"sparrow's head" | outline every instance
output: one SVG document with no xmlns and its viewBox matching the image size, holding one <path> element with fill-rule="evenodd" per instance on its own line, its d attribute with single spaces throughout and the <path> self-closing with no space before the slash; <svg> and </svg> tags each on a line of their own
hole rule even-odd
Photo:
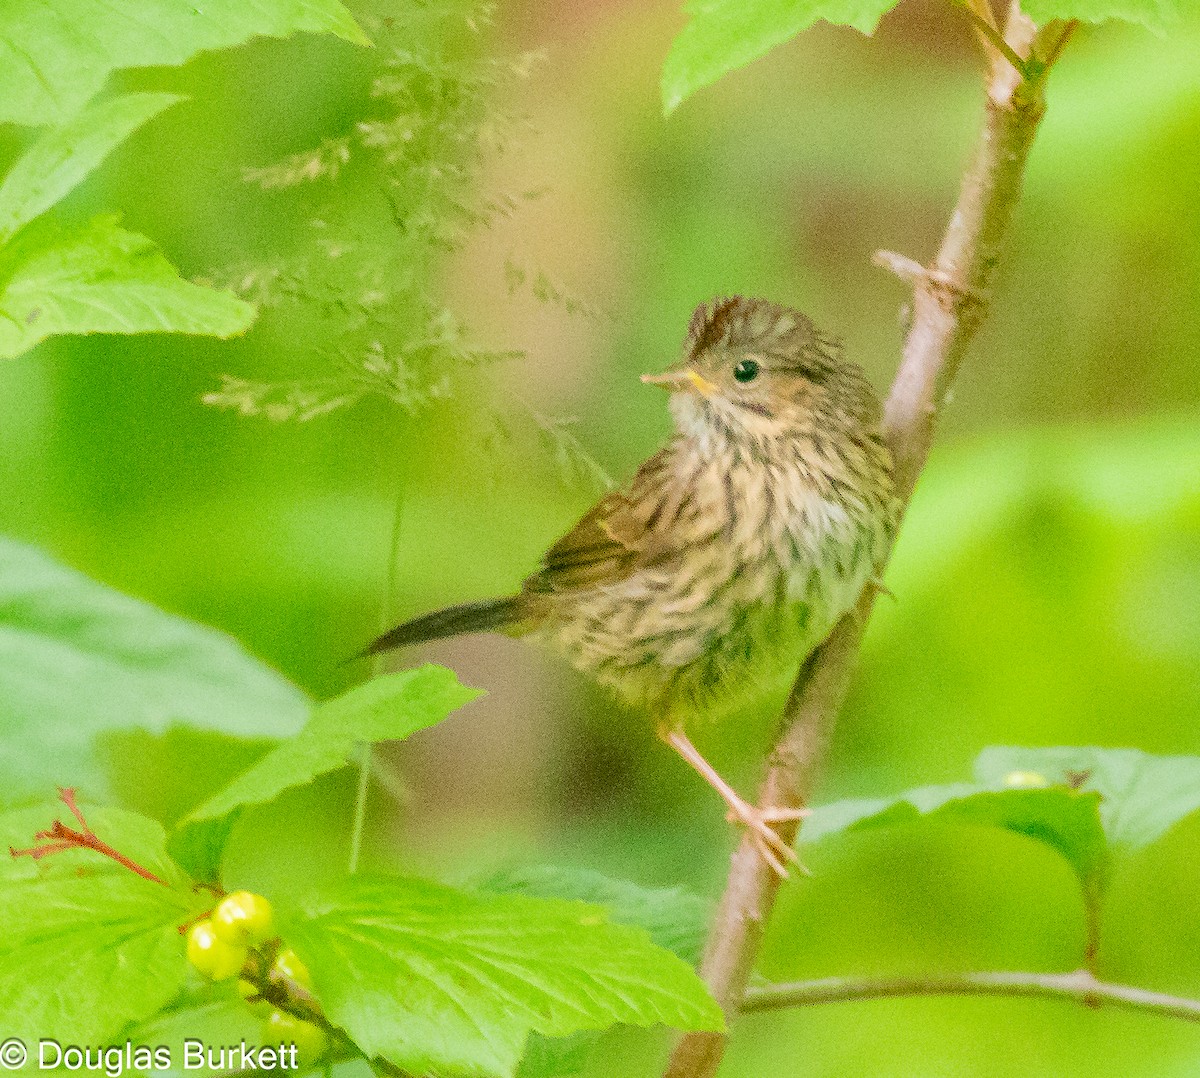
<svg viewBox="0 0 1200 1078">
<path fill-rule="evenodd" d="M 873 390 L 858 367 L 843 360 L 840 342 L 821 333 L 801 312 L 764 300 L 735 297 L 715 300 L 698 307 L 692 317 L 680 362 L 660 375 L 643 375 L 643 381 L 672 390 L 672 411 L 682 432 L 699 435 L 715 434 L 760 445 L 820 429 L 833 436 L 840 430 L 875 425 L 880 410 Z"/>
</svg>

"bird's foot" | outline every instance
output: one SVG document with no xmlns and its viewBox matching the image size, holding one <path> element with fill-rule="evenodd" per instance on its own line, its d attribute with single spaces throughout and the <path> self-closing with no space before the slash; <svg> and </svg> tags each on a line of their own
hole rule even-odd
<svg viewBox="0 0 1200 1078">
<path fill-rule="evenodd" d="M 708 762 L 678 726 L 663 724 L 659 730 L 659 736 L 679 754 L 721 797 L 728 807 L 728 819 L 745 827 L 760 856 L 781 878 L 788 878 L 787 862 L 792 862 L 807 875 L 809 871 L 800 863 L 795 852 L 771 825 L 797 821 L 809 814 L 807 809 L 776 806 L 760 808 L 748 803 Z"/>
<path fill-rule="evenodd" d="M 776 823 L 793 822 L 801 820 L 808 815 L 808 809 L 773 806 L 762 808 L 752 805 L 739 797 L 735 800 L 728 800 L 729 809 L 727 819 L 744 827 L 759 854 L 771 869 L 783 879 L 789 878 L 787 863 L 793 864 L 805 875 L 811 874 L 799 860 L 792 846 L 784 840 L 772 825 Z"/>
</svg>

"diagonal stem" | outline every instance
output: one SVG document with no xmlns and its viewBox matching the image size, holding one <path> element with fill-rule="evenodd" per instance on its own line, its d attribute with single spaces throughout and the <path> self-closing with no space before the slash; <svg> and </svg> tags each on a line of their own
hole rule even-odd
<svg viewBox="0 0 1200 1078">
<path fill-rule="evenodd" d="M 1014 69 L 1023 79 L 1028 78 L 1030 73 L 1026 60 L 1022 59 L 1008 43 L 997 27 L 986 4 L 967 4 L 964 9 L 971 20 L 980 38 L 989 46 L 996 50 Z"/>
<path fill-rule="evenodd" d="M 1029 83 L 1006 61 L 991 66 L 982 129 L 975 155 L 964 176 L 959 197 L 932 267 L 915 277 L 912 321 L 897 374 L 885 407 L 884 430 L 895 461 L 897 491 L 903 502 L 909 501 L 933 440 L 935 416 L 984 313 L 989 287 L 1018 198 L 1027 158 L 1042 116 L 1041 81 Z M 857 604 L 804 666 L 788 700 L 760 794 L 763 807 L 795 808 L 806 804 L 811 794 L 847 688 L 877 590 L 868 586 Z M 738 1012 L 781 882 L 757 854 L 751 841 L 743 839 L 732 859 L 726 887 L 711 930 L 701 971 L 713 995 L 730 1018 Z M 713 1078 L 725 1051 L 726 1035 L 721 1033 L 691 1033 L 679 1040 L 664 1078 Z M 1018 56 L 1031 54 L 1036 30 L 1013 0 L 1004 34 L 1005 42 Z M 780 824 L 778 830 L 786 842 L 794 839 L 795 825 Z"/>
</svg>

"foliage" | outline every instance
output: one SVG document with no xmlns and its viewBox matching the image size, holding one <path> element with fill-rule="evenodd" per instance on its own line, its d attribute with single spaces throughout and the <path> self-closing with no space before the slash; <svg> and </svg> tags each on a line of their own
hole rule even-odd
<svg viewBox="0 0 1200 1078">
<path fill-rule="evenodd" d="M 175 94 L 125 94 L 96 101 L 65 123 L 48 129 L 16 162 L 0 184 L 0 242 L 7 243 L 22 228 L 57 203 L 99 166 L 112 150 L 150 119 L 179 100 Z"/>
<path fill-rule="evenodd" d="M 975 765 L 979 782 L 995 782 L 1002 776 L 1024 768 L 1061 779 L 1081 791 L 1095 791 L 1106 841 L 1114 848 L 1130 854 L 1162 838 L 1175 824 L 1200 808 L 1200 767 L 1195 756 L 1155 756 L 1132 749 L 1059 748 L 1055 749 L 990 748 L 982 752 Z"/>
<path fill-rule="evenodd" d="M 150 239 L 119 228 L 114 217 L 100 216 L 81 230 L 65 232 L 51 224 L 26 233 L 10 251 L 12 270 L 0 298 L 6 320 L 0 333 L 0 356 L 10 357 L 23 353 L 48 336 L 66 333 L 99 333 L 175 332 L 229 336 L 244 331 L 253 315 L 252 309 L 231 295 L 183 281 Z"/>
<path fill-rule="evenodd" d="M 360 44 L 369 43 L 344 7 L 336 0 L 283 0 L 249 5 L 233 0 L 207 0 L 201 7 L 186 0 L 139 0 L 115 6 L 92 0 L 67 0 L 51 7 L 32 0 L 10 0 L 0 13 L 0 121 L 33 125 L 58 124 L 71 120 L 83 105 L 100 90 L 109 74 L 122 68 L 180 64 L 199 51 L 235 46 L 257 35 L 286 36 L 297 32 L 332 33 Z"/>
<path fill-rule="evenodd" d="M 339 1057 L 378 1056 L 405 1070 L 451 1075 L 567 1074 L 593 1046 L 577 1035 L 617 1023 L 717 1029 L 722 1017 L 681 955 L 693 962 L 707 916 L 705 904 L 678 890 L 651 891 L 581 870 L 513 868 L 467 890 L 396 875 L 351 876 L 271 896 L 281 935 L 311 973 L 311 995 L 302 1003 L 344 1036 Z M 378 679 L 316 709 L 307 725 L 194 811 L 171 843 L 160 825 L 138 814 L 112 809 L 75 810 L 83 833 L 97 838 L 86 848 L 58 823 L 26 845 L 50 808 L 16 808 L 0 819 L 0 833 L 17 855 L 3 872 L 0 903 L 12 926 L 0 954 L 0 998 L 17 1034 L 103 1042 L 131 1024 L 168 1034 L 191 1020 L 223 1032 L 244 1024 L 245 1012 L 224 996 L 188 996 L 184 941 L 177 929 L 210 904 L 184 870 L 196 864 L 214 869 L 196 877 L 217 887 L 231 813 L 249 803 L 266 801 L 343 763 L 355 743 L 403 738 L 437 722 L 474 697 L 443 668 L 430 666 Z M 849 831 L 896 826 L 999 828 L 1049 846 L 1073 866 L 1088 904 L 1103 902 L 1106 867 L 1113 856 L 1153 842 L 1200 807 L 1200 757 L 1159 758 L 1129 750 L 991 748 L 979 756 L 976 783 L 912 789 L 887 800 L 837 802 L 817 809 L 804 830 L 810 844 Z M 62 601 L 39 621 L 42 647 L 78 646 L 80 616 Z M 72 583 L 89 605 L 145 619 L 163 619 L 93 584 Z M 216 823 L 201 858 L 177 837 Z M 167 650 L 167 668 L 194 669 L 194 655 L 179 647 Z M 114 653 L 109 665 L 136 673 L 142 660 L 136 651 Z M 73 958 L 69 991 L 61 991 L 60 955 L 69 948 Z M 236 712 L 241 684 L 235 680 L 223 685 Z M 183 848 L 182 868 L 169 853 Z"/>
<path fill-rule="evenodd" d="M 1064 857 L 1084 882 L 1101 872 L 1105 855 L 1105 843 L 1098 810 L 1100 798 L 1096 793 L 1082 793 L 1065 785 L 1042 789 L 990 789 L 960 785 L 912 789 L 891 800 L 837 802 L 817 810 L 805 831 L 808 842 L 843 831 L 897 825 L 920 820 L 945 824 L 999 827 L 1044 843 Z M 1033 770 L 1038 753 L 1034 752 L 1028 766 Z"/>
<path fill-rule="evenodd" d="M 1094 23 L 1112 19 L 1138 23 L 1154 31 L 1164 33 L 1181 23 L 1187 0 L 1029 0 L 1023 7 L 1035 22 L 1047 23 L 1053 20 L 1077 19 Z"/>
<path fill-rule="evenodd" d="M 819 20 L 851 27 L 865 34 L 873 33 L 883 15 L 896 6 L 895 0 L 692 0 L 684 6 L 690 21 L 673 43 L 662 72 L 662 98 L 665 111 L 669 113 L 695 92 L 755 60 L 810 27 Z M 1138 23 L 1162 32 L 1181 20 L 1181 10 L 1176 0 L 1030 0 L 1021 7 L 1038 23 L 1076 19 L 1091 22 L 1117 18 Z M 946 0 L 952 2 L 967 7 L 966 0 Z"/>
<path fill-rule="evenodd" d="M 138 1021 L 160 1010 L 182 988 L 185 971 L 177 925 L 189 917 L 199 903 L 165 853 L 163 828 L 135 814 L 109 809 L 91 815 L 108 840 L 166 874 L 176 886 L 167 887 L 138 878 L 119 866 L 82 852 L 64 853 L 44 863 L 42 873 L 29 875 L 27 861 L 12 861 L 0 889 L 0 910 L 11 924 L 0 946 L 0 1004 L 10 1033 L 34 1044 L 40 1036 L 67 1043 L 109 1038 L 129 1021 Z M 43 806 L 37 813 L 19 809 L 0 817 L 0 837 L 20 846 L 28 841 L 34 819 L 45 822 L 51 811 Z M 63 954 L 71 954 L 71 963 L 63 964 Z"/>
<path fill-rule="evenodd" d="M 19 0 L 0 11 L 0 53 L 4 58 L 0 76 L 0 121 L 46 127 L 0 184 L 0 359 L 20 355 L 48 336 L 67 333 L 180 332 L 228 337 L 243 332 L 254 318 L 254 308 L 230 295 L 184 281 L 150 239 L 118 228 L 115 217 L 99 216 L 81 228 L 64 229 L 41 217 L 85 179 L 120 142 L 179 98 L 162 94 L 130 94 L 88 102 L 114 69 L 152 64 L 179 64 L 201 49 L 233 45 L 259 33 L 285 35 L 301 30 L 328 31 L 366 43 L 355 23 L 336 0 L 254 7 L 220 1 L 201 8 L 174 0 L 156 0 L 119 8 L 83 0 L 55 7 Z"/>
<path fill-rule="evenodd" d="M 351 1052 L 387 1058 L 394 1066 L 449 1074 L 512 1075 L 531 1030 L 553 1038 L 621 1023 L 719 1029 L 723 1017 L 687 964 L 652 941 L 644 929 L 609 923 L 604 909 L 583 902 L 446 887 L 408 877 L 352 876 L 313 891 L 302 887 L 274 898 L 283 936 L 311 971 L 318 1014 L 350 1037 Z M 66 792 L 62 800 L 79 819 L 79 828 L 36 829 L 51 809 L 18 809 L 0 819 L 0 837 L 9 837 L 14 858 L 2 876 L 0 908 L 16 926 L 0 949 L 0 1000 L 16 1035 L 104 1042 L 132 1021 L 160 1028 L 188 973 L 180 927 L 209 903 L 170 854 L 164 829 L 141 815 L 109 809 L 83 815 Z M 441 720 L 475 696 L 446 669 L 431 666 L 378 678 L 316 709 L 305 727 L 198 808 L 169 845 L 214 888 L 228 829 L 224 819 L 245 804 L 272 800 L 283 790 L 343 764 L 355 743 L 400 739 Z M 42 647 L 74 646 L 80 634 L 77 610 L 62 601 L 41 623 Z M 94 584 L 76 585 L 91 605 L 163 620 Z M 165 650 L 167 671 L 192 672 L 194 657 L 185 647 Z M 117 651 L 108 661 L 137 681 L 141 654 Z M 594 895 L 630 895 L 623 886 L 590 879 L 586 889 Z M 237 712 L 238 680 L 219 685 L 229 695 L 226 707 Z M 62 992 L 61 954 L 73 954 L 68 989 Z M 42 717 L 48 727 L 70 721 L 69 716 Z M 186 833 L 197 824 L 203 829 L 199 842 Z"/>
<path fill-rule="evenodd" d="M 261 1022 L 232 983 L 199 985 L 177 929 L 215 903 L 206 888 L 258 886 L 279 909 L 282 939 L 257 948 L 264 969 L 282 944 L 300 949 L 316 980 L 309 1016 L 336 1026 L 331 1070 L 411 1065 L 436 1074 L 646 1074 L 660 1047 L 615 1025 L 715 1026 L 718 1016 L 693 975 L 712 904 L 673 883 L 710 894 L 726 865 L 719 814 L 620 713 L 559 690 L 518 692 L 515 660 L 453 730 L 434 728 L 474 695 L 442 666 L 399 672 L 319 704 L 224 635 L 98 584 L 29 546 L 0 543 L 0 779 L 12 804 L 61 781 L 143 810 L 84 805 L 93 832 L 168 885 L 140 878 L 93 848 L 17 857 L 0 864 L 0 1012 L 16 1034 L 92 1043 L 234 1043 L 261 1038 Z M 371 543 L 391 515 L 372 485 L 389 419 L 275 434 L 274 446 L 189 407 L 215 370 L 261 360 L 270 373 L 313 361 L 311 382 L 229 381 L 213 400 L 273 418 L 305 418 L 373 394 L 425 417 L 503 353 L 476 348 L 435 287 L 448 252 L 525 200 L 480 195 L 482 167 L 517 124 L 496 105 L 520 70 L 488 58 L 460 8 L 437 2 L 373 31 L 376 95 L 365 104 L 313 59 L 355 53 L 339 41 L 312 45 L 292 79 L 272 78 L 269 50 L 252 54 L 265 112 L 294 95 L 315 150 L 247 173 L 267 191 L 243 217 L 219 204 L 191 212 L 197 178 L 142 153 L 108 173 L 201 236 L 189 258 L 205 265 L 220 231 L 256 235 L 240 299 L 183 281 L 148 239 L 61 204 L 144 124 L 179 130 L 227 165 L 262 143 L 217 137 L 252 84 L 234 59 L 192 69 L 211 125 L 175 115 L 176 71 L 142 73 L 95 98 L 113 57 L 40 53 L 57 93 L 41 96 L 19 61 L 0 67 L 14 121 L 47 125 L 20 147 L 0 190 L 1 352 L 14 355 L 53 333 L 169 330 L 234 335 L 266 300 L 265 335 L 220 352 L 183 343 L 71 342 L 6 368 L 5 524 L 165 608 L 224 625 L 312 687 L 369 633 L 379 571 Z M 784 888 L 798 919 L 774 925 L 770 968 L 819 975 L 900 965 L 1067 968 L 1089 958 L 1080 922 L 1102 920 L 1104 972 L 1153 987 L 1194 989 L 1196 827 L 1200 758 L 1104 747 L 985 748 L 969 782 L 956 782 L 979 745 L 1001 740 L 1134 742 L 1162 753 L 1194 752 L 1197 431 L 1183 420 L 990 436 L 942 454 L 920 492 L 842 732 L 830 796 L 803 828 L 815 879 Z M 620 175 L 620 279 L 628 304 L 611 362 L 621 377 L 676 345 L 678 315 L 706 288 L 773 288 L 840 313 L 856 353 L 886 370 L 895 328 L 868 314 L 885 289 L 854 270 L 881 233 L 923 243 L 927 203 L 941 207 L 963 148 L 922 110 L 948 116 L 977 102 L 939 37 L 918 29 L 920 77 L 893 68 L 878 86 L 846 34 L 796 46 L 793 67 L 761 65 L 744 86 L 811 90 L 784 109 L 709 97 L 659 128 L 620 90 L 634 62 L 600 30 L 591 48 L 618 73 L 590 103 L 585 170 Z M 1176 166 L 1196 143 L 1195 81 L 1188 37 L 1126 44 L 1114 33 L 1063 65 L 1032 180 L 1027 236 L 983 378 L 1003 379 L 1004 392 L 962 391 L 952 423 L 991 428 L 1011 414 L 1096 417 L 1175 401 L 1194 384 L 1195 332 L 1188 319 L 1194 178 Z M 949 1073 L 1192 1073 L 1195 1043 L 1182 1037 L 1151 1054 L 1117 1015 L 1012 1004 L 969 1012 L 916 1004 L 779 1016 L 736 1040 L 730 1075 L 773 1074 L 804 1057 L 830 1073 L 941 1069 Z M 516 465 L 488 513 L 451 437 L 430 422 L 398 450 L 431 466 L 415 479 L 405 540 L 404 602 L 418 605 L 505 584 L 580 506 Z M 881 7 L 830 3 L 696 3 L 662 73 L 669 106 L 824 17 L 870 30 Z M 173 33 L 175 5 L 72 3 L 80 27 L 160 9 L 163 50 L 119 63 L 174 63 L 258 26 L 362 37 L 336 4 L 188 5 L 187 18 L 226 19 L 203 34 Z M 368 876 L 342 873 L 353 746 L 419 735 L 428 757 L 377 752 L 380 797 L 411 830 L 380 834 Z M 1034 18 L 1119 18 L 1168 29 L 1181 6 L 1164 0 L 1026 0 Z M 460 797 L 506 775 L 532 802 L 534 854 L 592 868 L 529 867 L 529 840 L 499 807 Z M 608 424 L 609 378 L 588 384 L 603 439 L 632 462 L 660 431 L 639 412 Z M 42 803 L 0 813 L 0 845 L 45 851 L 54 810 Z M 750 717 L 709 733 L 748 784 L 757 740 Z M 568 312 L 580 304 L 545 275 L 512 266 L 508 283 Z M 292 255 L 286 202 L 320 222 Z M 527 413 L 555 452 L 575 437 L 533 406 Z M 19 1 L 0 12 L 0 48 L 28 8 Z M 580 259 L 605 261 L 581 212 Z M 442 733 L 464 773 L 451 775 L 433 742 Z M 160 169 L 178 200 L 141 183 Z M 1071 386 L 1047 413 L 1048 378 Z M 367 188 L 376 198 L 367 214 L 345 192 Z M 867 798 L 919 778 L 938 784 Z M 1046 784 L 1009 785 L 1023 771 Z"/>
<path fill-rule="evenodd" d="M 233 296 L 184 281 L 149 238 L 119 228 L 113 216 L 98 216 L 81 227 L 65 228 L 43 215 L 76 187 L 132 132 L 179 99 L 168 94 L 129 94 L 95 102 L 59 126 L 48 128 L 15 163 L 0 186 L 0 358 L 19 356 L 50 335 L 68 333 L 169 331 L 230 336 L 245 330 L 253 318 L 253 308 Z"/>
<path fill-rule="evenodd" d="M 488 878 L 480 884 L 484 890 L 572 900 L 601 905 L 609 909 L 615 921 L 644 929 L 655 943 L 694 965 L 700 960 L 705 928 L 711 912 L 709 903 L 679 888 L 651 889 L 612 879 L 594 871 L 550 866 L 523 866 L 509 868 Z"/>
<path fill-rule="evenodd" d="M 0 540 L 0 720 L 5 724 L 6 750 L 0 763 L 0 776 L 10 797 L 45 790 L 48 785 L 98 784 L 94 738 L 115 729 L 140 729 L 162 734 L 173 723 L 242 736 L 285 736 L 299 729 L 311 707 L 305 695 L 221 634 L 119 594 L 59 564 L 32 547 L 10 540 Z"/>
<path fill-rule="evenodd" d="M 282 929 L 312 970 L 316 990 L 332 1020 L 343 1027 L 369 1056 L 379 1054 L 409 1070 L 456 1074 L 511 1074 L 530 1029 L 553 1037 L 621 1022 L 639 1025 L 660 1023 L 683 1029 L 719 1029 L 724 1019 L 687 965 L 651 944 L 645 933 L 609 923 L 600 907 L 517 896 L 469 894 L 418 881 L 356 877 L 308 900 Z"/>
<path fill-rule="evenodd" d="M 162 1010 L 144 1021 L 126 1026 L 124 1033 L 132 1043 L 168 1047 L 171 1065 L 146 1072 L 173 1077 L 196 1073 L 184 1068 L 185 1041 L 198 1041 L 206 1045 L 257 1043 L 261 1036 L 261 1021 L 238 995 L 233 983 L 225 982 L 201 986 L 189 985 Z"/>
<path fill-rule="evenodd" d="M 431 665 L 421 669 L 405 671 L 376 678 L 317 708 L 301 732 L 281 744 L 219 793 L 195 810 L 186 822 L 221 819 L 242 806 L 269 801 L 289 787 L 311 782 L 315 777 L 345 764 L 357 743 L 402 739 L 441 720 L 480 694 L 461 685 L 449 670 Z"/>
<path fill-rule="evenodd" d="M 803 829 L 809 843 L 847 831 L 918 823 L 1001 828 L 1045 845 L 1069 862 L 1089 902 L 1105 887 L 1111 858 L 1131 854 L 1162 838 L 1171 828 L 1200 809 L 1200 758 L 1191 756 L 1161 757 L 1129 749 L 1004 747 L 996 746 L 983 750 L 975 762 L 975 783 L 916 788 L 889 799 L 840 801 L 816 809 Z"/>
<path fill-rule="evenodd" d="M 81 227 L 64 228 L 42 217 L 93 172 L 116 146 L 178 98 L 167 94 L 133 94 L 90 100 L 112 70 L 155 64 L 179 64 L 200 50 L 234 45 L 258 34 L 288 35 L 297 31 L 327 31 L 366 44 L 359 28 L 336 0 L 320 0 L 316 3 L 280 2 L 250 7 L 222 0 L 199 7 L 176 0 L 150 0 L 118 7 L 82 0 L 55 7 L 19 0 L 0 11 L 0 121 L 45 127 L 41 134 L 15 163 L 0 186 L 0 359 L 20 355 L 48 336 L 69 333 L 179 332 L 227 337 L 243 332 L 254 319 L 254 309 L 234 296 L 184 281 L 149 238 L 120 229 L 112 216 L 99 216 Z"/>
<path fill-rule="evenodd" d="M 872 33 L 883 14 L 894 6 L 894 0 L 777 0 L 770 2 L 743 3 L 738 0 L 695 0 L 684 8 L 690 16 L 688 24 L 674 42 L 663 67 L 662 96 L 665 111 L 669 113 L 696 91 L 754 60 L 821 20 L 849 25 L 864 33 Z"/>
<path fill-rule="evenodd" d="M 484 161 L 507 145 L 516 120 L 501 113 L 492 98 L 509 80 L 527 77 L 532 57 L 508 61 L 480 58 L 476 39 L 487 17 L 473 5 L 453 3 L 409 11 L 403 19 L 384 19 L 375 26 L 377 62 L 367 110 L 342 135 L 276 163 L 246 170 L 245 178 L 267 190 L 318 184 L 308 249 L 299 256 L 235 270 L 229 280 L 242 294 L 273 307 L 297 305 L 318 312 L 323 325 L 310 350 L 334 370 L 307 380 L 267 384 L 229 376 L 206 400 L 209 404 L 275 420 L 307 420 L 378 393 L 412 414 L 454 394 L 456 381 L 495 361 L 518 354 L 471 347 L 460 319 L 434 296 L 430 287 L 440 263 L 472 231 L 517 208 L 522 196 L 479 197 L 477 189 Z M 377 197 L 377 218 L 368 225 L 341 219 L 334 194 L 339 183 L 367 184 Z"/>
</svg>

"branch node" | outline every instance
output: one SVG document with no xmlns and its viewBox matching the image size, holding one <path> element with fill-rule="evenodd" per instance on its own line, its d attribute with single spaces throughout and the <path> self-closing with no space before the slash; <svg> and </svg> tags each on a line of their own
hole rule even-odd
<svg viewBox="0 0 1200 1078">
<path fill-rule="evenodd" d="M 904 255 L 895 252 L 884 250 L 877 250 L 872 257 L 873 264 L 891 272 L 907 284 L 915 288 L 922 281 L 928 277 L 930 271 L 920 263 Z"/>
<path fill-rule="evenodd" d="M 965 321 L 978 318 L 988 299 L 987 290 L 962 283 L 955 274 L 939 268 L 925 266 L 907 256 L 892 251 L 878 250 L 872 257 L 872 262 L 892 273 L 911 287 L 916 292 L 924 292 L 932 297 L 945 312 Z M 902 312 L 902 321 L 911 323 L 911 312 Z"/>
</svg>

